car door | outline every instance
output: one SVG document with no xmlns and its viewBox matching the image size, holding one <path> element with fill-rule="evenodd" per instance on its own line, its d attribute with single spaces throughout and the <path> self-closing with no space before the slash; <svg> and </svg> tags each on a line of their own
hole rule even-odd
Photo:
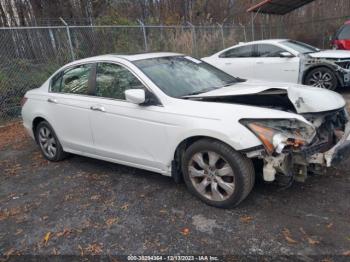
<svg viewBox="0 0 350 262">
<path fill-rule="evenodd" d="M 210 63 L 229 74 L 236 77 L 247 78 L 249 79 L 254 78 L 254 69 L 253 65 L 257 62 L 253 52 L 253 45 L 245 45 L 243 46 L 237 46 L 225 51 L 213 60 L 210 60 L 209 64 Z"/>
<path fill-rule="evenodd" d="M 45 111 L 50 118 L 49 122 L 53 127 L 61 142 L 65 150 L 82 153 L 94 153 L 92 137 L 89 120 L 90 108 L 90 99 L 89 94 L 91 87 L 91 78 L 94 68 L 94 64 L 84 64 L 72 67 L 60 72 L 52 78 Z"/>
<path fill-rule="evenodd" d="M 128 89 L 146 89 L 142 82 L 128 69 L 120 64 L 110 63 L 98 63 L 96 74 L 95 97 L 92 105 L 91 118 L 91 126 L 94 139 L 94 144 L 98 155 L 108 159 L 112 159 L 120 163 L 146 168 L 154 168 L 154 171 L 164 170 L 165 168 L 161 163 L 159 155 L 167 141 L 164 124 L 158 121 L 159 115 L 162 111 L 164 107 L 157 105 L 152 105 L 146 106 L 133 104 L 125 100 L 124 91 Z"/>
<path fill-rule="evenodd" d="M 287 51 L 275 45 L 269 44 L 258 44 L 255 46 L 256 50 L 256 62 L 254 66 L 255 70 L 255 78 L 261 80 L 271 81 L 278 82 L 284 82 L 297 83 L 299 74 L 299 65 L 300 61 L 298 57 L 296 57 Z M 287 54 L 289 53 L 291 57 L 283 57 L 283 54 Z"/>
</svg>

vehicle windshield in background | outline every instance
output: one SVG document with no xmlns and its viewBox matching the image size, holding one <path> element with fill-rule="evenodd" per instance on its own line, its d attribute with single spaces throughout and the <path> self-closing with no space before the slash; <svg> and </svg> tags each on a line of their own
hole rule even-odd
<svg viewBox="0 0 350 262">
<path fill-rule="evenodd" d="M 338 32 L 337 32 L 336 36 L 336 40 L 350 40 L 350 24 L 345 24 L 347 25 L 342 26 Z"/>
<path fill-rule="evenodd" d="M 287 41 L 282 42 L 282 44 L 293 49 L 294 50 L 300 53 L 305 54 L 318 52 L 321 50 L 317 48 L 307 44 L 296 41 L 291 40 L 287 40 Z"/>
<path fill-rule="evenodd" d="M 216 68 L 200 60 L 186 56 L 175 56 L 171 57 L 166 57 L 147 59 L 136 61 L 133 63 L 142 70 L 163 92 L 172 97 L 176 97 L 177 98 L 189 95 L 193 95 L 203 93 L 226 86 L 239 82 L 240 80 L 235 78 Z"/>
</svg>

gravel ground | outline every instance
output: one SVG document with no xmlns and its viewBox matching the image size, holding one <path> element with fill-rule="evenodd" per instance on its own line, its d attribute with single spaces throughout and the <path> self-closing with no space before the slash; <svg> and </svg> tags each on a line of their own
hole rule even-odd
<svg viewBox="0 0 350 262">
<path fill-rule="evenodd" d="M 321 255 L 328 261 L 350 258 L 350 226 L 350 163 L 346 161 L 336 169 L 328 170 L 327 175 L 310 177 L 304 184 L 295 183 L 290 189 L 282 190 L 275 185 L 258 182 L 250 195 L 238 208 L 227 210 L 217 209 L 206 205 L 188 193 L 184 184 L 177 185 L 169 178 L 156 174 L 132 168 L 78 156 L 71 156 L 61 163 L 51 163 L 43 159 L 36 145 L 25 134 L 19 122 L 0 129 L 0 254 L 7 255 L 15 254 L 64 255 L 97 255 L 161 254 L 252 255 L 298 255 L 306 261 L 316 255 Z M 337 255 L 346 255 L 342 257 L 333 257 Z M 350 93 L 345 94 L 350 100 Z"/>
</svg>

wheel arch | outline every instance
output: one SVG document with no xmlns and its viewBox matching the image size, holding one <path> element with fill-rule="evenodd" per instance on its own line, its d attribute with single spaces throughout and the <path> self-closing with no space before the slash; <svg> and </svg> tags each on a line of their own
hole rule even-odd
<svg viewBox="0 0 350 262">
<path fill-rule="evenodd" d="M 36 133 L 36 129 L 39 124 L 44 121 L 48 123 L 49 123 L 50 127 L 51 125 L 51 124 L 47 119 L 45 116 L 39 115 L 35 117 L 34 118 L 32 121 L 32 130 L 34 137 L 34 138 L 37 143 Z"/>
<path fill-rule="evenodd" d="M 32 130 L 35 135 L 35 133 L 36 129 L 40 122 L 45 121 L 47 121 L 44 117 L 40 116 L 38 116 L 34 118 L 32 122 Z"/>
<path fill-rule="evenodd" d="M 343 80 L 338 71 L 336 71 L 334 67 L 331 65 L 324 63 L 320 63 L 322 64 L 317 64 L 313 65 L 303 72 L 302 80 L 302 84 L 305 84 L 306 77 L 311 71 L 315 69 L 324 67 L 330 69 L 328 70 L 332 70 L 337 79 L 339 84 L 342 86 L 343 86 Z"/>
<path fill-rule="evenodd" d="M 186 149 L 194 143 L 200 140 L 205 139 L 216 141 L 220 142 L 227 145 L 235 150 L 236 150 L 234 146 L 220 138 L 214 137 L 216 136 L 200 135 L 193 135 L 185 138 L 178 144 L 175 150 L 173 155 L 173 159 L 171 165 L 171 175 L 175 182 L 180 184 L 183 180 L 183 175 L 181 171 L 181 167 L 182 155 Z"/>
</svg>

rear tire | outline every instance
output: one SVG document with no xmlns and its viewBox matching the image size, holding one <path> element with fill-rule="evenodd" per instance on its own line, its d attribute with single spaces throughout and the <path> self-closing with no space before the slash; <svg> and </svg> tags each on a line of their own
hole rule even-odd
<svg viewBox="0 0 350 262">
<path fill-rule="evenodd" d="M 55 162 L 63 160 L 67 155 L 68 154 L 64 152 L 60 142 L 59 141 L 53 129 L 50 124 L 46 121 L 43 121 L 39 123 L 35 129 L 35 137 L 38 144 L 41 150 L 42 155 L 48 160 L 51 161 Z"/>
<path fill-rule="evenodd" d="M 190 192 L 199 198 L 204 202 L 209 205 L 221 208 L 227 208 L 236 206 L 248 196 L 254 186 L 255 178 L 254 168 L 251 160 L 242 155 L 224 143 L 210 139 L 202 139 L 192 144 L 184 153 L 182 159 L 182 171 L 185 182 Z"/>
<path fill-rule="evenodd" d="M 308 72 L 305 78 L 304 84 L 312 86 L 326 89 L 334 91 L 338 86 L 338 80 L 334 72 L 330 69 L 326 67 L 318 67 Z"/>
</svg>

